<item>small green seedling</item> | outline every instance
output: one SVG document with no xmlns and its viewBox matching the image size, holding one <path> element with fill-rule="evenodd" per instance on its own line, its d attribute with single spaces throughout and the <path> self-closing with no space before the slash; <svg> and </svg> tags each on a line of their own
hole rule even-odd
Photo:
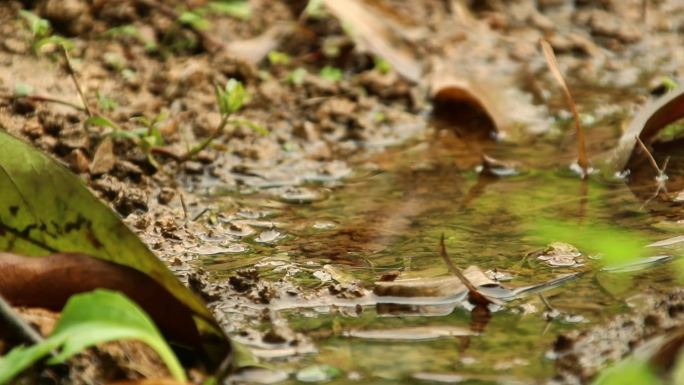
<svg viewBox="0 0 684 385">
<path fill-rule="evenodd" d="M 104 37 L 112 39 L 130 39 L 138 42 L 144 45 L 146 51 L 153 52 L 157 50 L 157 45 L 152 41 L 147 40 L 141 33 L 139 29 L 135 25 L 130 24 L 120 26 L 111 28 L 103 33 Z"/>
<path fill-rule="evenodd" d="M 147 157 L 149 163 L 154 167 L 159 169 L 159 164 L 153 154 L 153 149 L 164 145 L 164 141 L 159 128 L 159 124 L 167 118 L 169 114 L 164 110 L 152 119 L 142 116 L 131 119 L 143 126 L 130 130 L 126 130 L 109 119 L 101 115 L 95 115 L 86 120 L 86 124 L 108 128 L 112 128 L 111 136 L 117 138 L 123 138 L 133 141 Z"/>
<path fill-rule="evenodd" d="M 197 11 L 186 11 L 182 13 L 179 17 L 178 21 L 182 24 L 184 24 L 196 29 L 203 31 L 211 28 L 211 23 L 205 18 L 203 14 L 196 10 Z"/>
<path fill-rule="evenodd" d="M 283 52 L 277 51 L 270 51 L 268 54 L 268 59 L 270 64 L 273 65 L 285 65 L 289 64 L 291 59 L 289 55 Z"/>
<path fill-rule="evenodd" d="M 325 10 L 324 0 L 309 0 L 306 7 L 302 13 L 306 16 L 315 19 L 321 19 L 329 16 Z"/>
<path fill-rule="evenodd" d="M 15 96 L 24 97 L 28 96 L 34 93 L 34 88 L 32 85 L 25 83 L 17 83 L 14 88 L 14 94 Z"/>
<path fill-rule="evenodd" d="M 244 0 L 220 0 L 218 1 L 212 1 L 207 4 L 207 7 L 210 13 L 222 14 L 243 20 L 246 20 L 250 18 L 252 14 L 252 10 L 248 1 Z"/>
<path fill-rule="evenodd" d="M 103 343 L 118 340 L 137 340 L 145 343 L 154 349 L 176 380 L 183 382 L 187 380 L 184 370 L 174 353 L 166 342 L 149 316 L 136 304 L 120 293 L 106 290 L 95 290 L 95 291 L 72 296 L 67 303 L 51 335 L 40 343 L 29 347 L 20 346 L 13 349 L 6 355 L 0 358 L 0 384 L 6 384 L 16 376 L 39 360 L 51 353 L 56 354 L 46 362 L 50 364 L 61 363 L 89 347 Z"/>
<path fill-rule="evenodd" d="M 674 79 L 668 76 L 663 76 L 661 79 L 661 83 L 665 90 L 669 92 L 679 87 L 679 86 L 678 82 Z"/>
<path fill-rule="evenodd" d="M 118 103 L 113 99 L 107 96 L 99 91 L 97 91 L 97 97 L 98 107 L 100 111 L 113 111 L 119 107 Z"/>
<path fill-rule="evenodd" d="M 336 82 L 342 80 L 343 76 L 343 73 L 341 69 L 334 67 L 330 66 L 326 66 L 321 69 L 320 74 L 321 78 Z"/>
<path fill-rule="evenodd" d="M 374 69 L 378 71 L 383 74 L 387 74 L 387 73 L 391 72 L 392 68 L 391 64 L 383 58 L 377 56 L 373 58 L 374 62 Z"/>
<path fill-rule="evenodd" d="M 249 96 L 244 86 L 240 81 L 230 78 L 224 87 L 214 84 L 215 95 L 221 118 L 220 122 L 218 126 L 211 135 L 195 146 L 189 149 L 187 153 L 182 157 L 181 161 L 188 160 L 210 145 L 218 137 L 223 134 L 227 125 L 238 126 L 246 126 L 255 131 L 263 135 L 268 134 L 268 130 L 262 126 L 249 120 L 243 119 L 230 119 L 230 116 L 239 111 L 248 100 Z"/>
<path fill-rule="evenodd" d="M 210 1 L 207 5 L 183 12 L 179 17 L 178 21 L 182 24 L 187 25 L 197 30 L 203 31 L 211 28 L 211 23 L 206 17 L 207 15 L 216 14 L 226 15 L 243 20 L 249 19 L 252 10 L 247 0 L 222 0 L 220 1 Z"/>
<path fill-rule="evenodd" d="M 296 69 L 289 73 L 287 77 L 287 81 L 292 84 L 297 86 L 303 84 L 305 78 L 307 74 L 307 73 L 306 69 L 300 67 Z"/>
<path fill-rule="evenodd" d="M 62 45 L 65 49 L 69 50 L 74 47 L 74 43 L 70 40 L 62 36 L 52 34 L 52 29 L 48 20 L 41 18 L 33 13 L 25 10 L 20 10 L 19 15 L 24 19 L 32 34 L 32 48 L 35 54 L 40 52 L 42 48 L 49 44 Z"/>
</svg>

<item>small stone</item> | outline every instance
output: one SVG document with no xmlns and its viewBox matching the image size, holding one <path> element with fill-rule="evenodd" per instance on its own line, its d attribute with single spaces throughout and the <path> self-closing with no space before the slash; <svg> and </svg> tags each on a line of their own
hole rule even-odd
<svg viewBox="0 0 684 385">
<path fill-rule="evenodd" d="M 184 165 L 184 170 L 189 174 L 193 174 L 198 175 L 203 173 L 204 171 L 204 165 L 201 163 L 197 161 L 187 161 Z"/>
<path fill-rule="evenodd" d="M 175 190 L 169 187 L 163 187 L 158 195 L 157 199 L 159 203 L 165 205 L 169 203 L 175 196 L 176 193 Z"/>
</svg>

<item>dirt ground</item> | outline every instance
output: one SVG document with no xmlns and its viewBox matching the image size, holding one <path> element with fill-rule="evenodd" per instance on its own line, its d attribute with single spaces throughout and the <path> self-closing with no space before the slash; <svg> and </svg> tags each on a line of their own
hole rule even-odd
<svg viewBox="0 0 684 385">
<path fill-rule="evenodd" d="M 202 238 L 215 236 L 220 229 L 241 232 L 240 226 L 218 226 L 226 212 L 249 211 L 237 204 L 214 207 L 200 197 L 230 191 L 255 191 L 263 187 L 280 186 L 280 195 L 312 200 L 299 185 L 310 180 L 342 181 L 350 172 L 349 158 L 403 142 L 408 138 L 430 132 L 431 97 L 435 82 L 448 78 L 464 79 L 496 92 L 500 104 L 515 112 L 516 129 L 499 132 L 515 140 L 529 140 L 551 129 L 554 114 L 565 104 L 546 67 L 537 42 L 545 37 L 555 50 L 581 107 L 597 119 L 617 119 L 633 112 L 653 93 L 661 92 L 661 78 L 679 78 L 684 60 L 683 42 L 684 6 L 676 0 L 518 0 L 514 1 L 380 0 L 365 2 L 403 30 L 402 44 L 423 68 L 418 82 L 404 77 L 396 71 L 379 69 L 373 50 L 356 43 L 335 17 L 301 16 L 305 1 L 250 0 L 251 16 L 245 20 L 211 13 L 205 17 L 212 25 L 204 32 L 179 23 L 169 13 L 206 6 L 205 0 L 144 1 L 128 0 L 11 0 L 0 3 L 0 127 L 54 156 L 82 177 L 95 194 L 105 200 L 178 275 L 207 300 L 228 332 L 255 340 L 298 341 L 297 350 L 306 351 L 307 337 L 291 333 L 283 320 L 273 319 L 273 331 L 250 330 L 249 320 L 269 316 L 260 310 L 238 315 L 223 311 L 238 303 L 263 304 L 298 287 L 262 282 L 247 269 L 222 282 L 209 282 L 189 251 L 203 247 Z M 17 12 L 25 8 L 50 21 L 55 33 L 72 40 L 71 61 L 89 106 L 129 131 L 141 125 L 131 118 L 142 116 L 152 118 L 166 112 L 159 125 L 164 148 L 152 154 L 157 165 L 130 139 L 114 136 L 112 148 L 107 143 L 111 129 L 85 124 L 87 113 L 67 105 L 16 97 L 15 90 L 30 84 L 33 93 L 81 106 L 81 100 L 57 49 L 49 45 L 35 52 L 31 30 Z M 232 127 L 193 159 L 180 162 L 173 158 L 211 134 L 220 121 L 213 87 L 232 78 L 243 81 L 251 97 L 237 116 L 268 129 L 265 136 L 243 124 Z M 332 80 L 318 74 L 326 66 L 342 69 L 341 80 Z M 288 63 L 276 63 L 265 56 L 272 49 L 288 54 Z M 135 26 L 135 34 L 111 33 L 113 27 Z M 590 150 L 597 154 L 610 146 L 606 143 L 595 143 Z M 306 69 L 300 80 L 291 79 L 296 68 Z"/>
</svg>

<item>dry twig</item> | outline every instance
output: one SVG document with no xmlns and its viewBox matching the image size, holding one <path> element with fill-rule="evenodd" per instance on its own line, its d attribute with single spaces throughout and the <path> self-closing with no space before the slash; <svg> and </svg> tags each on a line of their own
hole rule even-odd
<svg viewBox="0 0 684 385">
<path fill-rule="evenodd" d="M 581 168 L 583 172 L 582 178 L 586 178 L 588 167 L 588 162 L 586 148 L 586 143 L 584 131 L 581 125 L 579 113 L 578 113 L 574 99 L 564 78 L 560 71 L 558 63 L 552 47 L 548 42 L 542 39 L 540 42 L 546 60 L 550 71 L 559 84 L 565 96 L 568 105 L 573 115 L 578 141 L 578 164 Z"/>
<path fill-rule="evenodd" d="M 86 98 L 84 94 L 77 78 L 74 70 L 68 53 L 66 49 L 63 45 L 60 45 L 60 51 L 65 61 L 65 66 L 75 86 L 83 104 L 86 114 L 90 117 L 94 116 L 93 115 L 90 109 Z"/>
<path fill-rule="evenodd" d="M 640 147 L 645 153 L 650 163 L 656 172 L 657 174 L 656 179 L 662 180 L 666 180 L 667 178 L 665 171 L 667 167 L 669 161 L 669 157 L 665 160 L 662 168 L 658 166 L 657 162 L 652 154 L 648 149 L 639 136 L 635 136 L 636 141 Z"/>
<path fill-rule="evenodd" d="M 440 240 L 440 254 L 449 269 L 464 285 L 468 290 L 468 297 L 471 303 L 478 305 L 486 305 L 493 302 L 485 297 L 477 288 L 461 271 L 453 262 L 450 258 L 445 247 L 444 234 L 442 233 Z"/>
</svg>

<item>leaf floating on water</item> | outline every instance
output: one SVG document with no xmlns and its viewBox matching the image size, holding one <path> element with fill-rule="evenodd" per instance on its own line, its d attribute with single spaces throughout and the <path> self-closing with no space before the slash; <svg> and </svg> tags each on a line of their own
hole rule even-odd
<svg viewBox="0 0 684 385">
<path fill-rule="evenodd" d="M 662 247 L 675 245 L 684 242 L 684 236 L 676 236 L 671 238 L 670 238 L 652 243 L 646 246 L 647 247 Z"/>
<path fill-rule="evenodd" d="M 193 312 L 198 328 L 203 335 L 212 336 L 219 344 L 224 355 L 229 349 L 227 341 L 211 314 L 200 299 L 187 289 L 173 274 L 111 210 L 90 193 L 81 180 L 64 167 L 25 143 L 0 130 L 0 187 L 0 201 L 4 204 L 0 208 L 0 250 L 25 255 L 40 257 L 60 251 L 76 252 L 132 268 L 154 280 Z"/>
<path fill-rule="evenodd" d="M 298 381 L 307 382 L 321 382 L 330 380 L 340 375 L 341 371 L 337 368 L 333 367 L 329 365 L 322 364 L 318 365 L 310 366 L 301 370 L 297 373 L 296 378 Z"/>
<path fill-rule="evenodd" d="M 465 293 L 468 289 L 458 277 L 450 277 L 419 278 L 376 282 L 374 288 L 374 293 L 379 296 L 390 297 L 446 297 L 453 296 Z M 463 275 L 474 285 L 477 287 L 488 285 L 497 285 L 497 283 L 489 278 L 481 269 L 475 266 L 471 266 L 463 271 Z"/>
<path fill-rule="evenodd" d="M 365 339 L 382 340 L 406 341 L 429 340 L 443 337 L 464 336 L 469 336 L 477 334 L 467 328 L 463 328 L 452 326 L 426 326 L 424 327 L 413 327 L 390 329 L 366 330 L 358 330 L 343 332 L 345 336 Z"/>
<path fill-rule="evenodd" d="M 659 264 L 667 262 L 673 259 L 673 256 L 663 255 L 659 255 L 657 256 L 647 257 L 638 260 L 621 264 L 612 265 L 601 269 L 601 271 L 615 273 L 632 272 L 637 271 L 644 270 Z"/>
</svg>

